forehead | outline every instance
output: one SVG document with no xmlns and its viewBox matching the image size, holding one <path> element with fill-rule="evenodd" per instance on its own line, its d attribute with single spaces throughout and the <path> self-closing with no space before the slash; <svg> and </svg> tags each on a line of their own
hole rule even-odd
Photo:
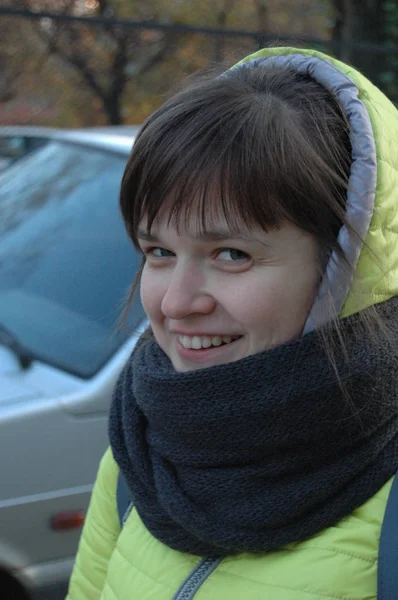
<svg viewBox="0 0 398 600">
<path fill-rule="evenodd" d="M 216 214 L 211 215 L 207 214 L 203 216 L 193 211 L 191 211 L 184 215 L 172 215 L 169 213 L 159 213 L 150 225 L 147 216 L 144 215 L 139 223 L 138 232 L 138 237 L 147 237 L 147 235 L 155 235 L 164 231 L 174 230 L 179 236 L 186 236 L 197 240 L 204 241 L 222 239 L 236 236 L 249 238 L 252 233 L 261 229 L 259 226 L 253 223 L 252 226 L 248 226 L 238 214 L 233 220 L 229 221 L 224 215 Z"/>
<path fill-rule="evenodd" d="M 138 225 L 138 231 L 151 233 L 167 228 L 175 229 L 179 235 L 187 235 L 192 238 L 203 239 L 220 239 L 234 235 L 245 236 L 250 236 L 251 232 L 258 230 L 267 231 L 270 227 L 264 226 L 254 220 L 252 216 L 241 214 L 241 210 L 233 203 L 221 198 L 215 192 L 205 196 L 198 196 L 184 203 L 176 202 L 172 196 L 164 201 L 159 209 L 151 214 L 150 210 L 142 215 Z"/>
</svg>

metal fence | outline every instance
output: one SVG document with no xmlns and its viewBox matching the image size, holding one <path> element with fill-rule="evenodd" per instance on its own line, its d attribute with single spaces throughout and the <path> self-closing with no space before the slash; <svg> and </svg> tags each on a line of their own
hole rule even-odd
<svg viewBox="0 0 398 600">
<path fill-rule="evenodd" d="M 129 123 L 139 123 L 162 102 L 169 90 L 199 70 L 207 70 L 222 62 L 229 64 L 247 54 L 274 42 L 315 48 L 352 63 L 366 73 L 396 102 L 398 97 L 398 47 L 391 42 L 386 45 L 357 42 L 273 34 L 268 32 L 206 27 L 191 25 L 142 21 L 101 16 L 59 14 L 0 6 L 0 124 L 39 124 L 65 126 L 86 126 Z"/>
</svg>

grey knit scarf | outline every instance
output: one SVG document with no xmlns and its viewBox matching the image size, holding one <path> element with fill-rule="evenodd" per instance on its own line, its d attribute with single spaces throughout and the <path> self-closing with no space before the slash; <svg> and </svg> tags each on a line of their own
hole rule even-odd
<svg viewBox="0 0 398 600">
<path fill-rule="evenodd" d="M 144 524 L 154 536 L 172 548 L 195 554 L 212 556 L 275 549 L 311 536 L 349 514 L 378 491 L 398 469 L 398 361 L 393 349 L 398 343 L 398 299 L 393 299 L 377 307 L 380 315 L 391 329 L 392 343 L 386 343 L 384 336 L 374 342 L 367 333 L 356 334 L 357 316 L 342 320 L 349 362 L 337 344 L 334 360 L 346 393 L 341 391 L 334 369 L 322 348 L 319 334 L 314 332 L 297 341 L 227 364 L 185 373 L 177 373 L 154 339 L 140 341 L 120 377 L 114 395 L 110 418 L 110 440 L 114 456 L 134 497 L 135 506 Z"/>
</svg>

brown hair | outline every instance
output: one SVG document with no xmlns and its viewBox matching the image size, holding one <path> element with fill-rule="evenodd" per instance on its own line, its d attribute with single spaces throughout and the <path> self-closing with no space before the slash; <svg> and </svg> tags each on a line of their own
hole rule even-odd
<svg viewBox="0 0 398 600">
<path fill-rule="evenodd" d="M 243 221 L 249 227 L 254 223 L 266 230 L 277 227 L 285 220 L 316 236 L 323 251 L 328 255 L 332 249 L 338 250 L 337 232 L 345 221 L 345 202 L 351 159 L 349 125 L 335 97 L 323 86 L 307 75 L 299 73 L 293 69 L 259 65 L 254 67 L 234 69 L 217 78 L 201 78 L 174 96 L 149 117 L 137 138 L 123 177 L 120 200 L 121 210 L 129 235 L 137 246 L 137 227 L 143 216 L 147 217 L 148 231 L 166 202 L 168 219 L 177 225 L 187 218 L 194 205 L 204 231 L 214 211 L 221 212 L 233 231 Z M 218 206 L 214 206 L 214 190 L 219 198 Z"/>
<path fill-rule="evenodd" d="M 199 78 L 170 99 L 147 119 L 136 140 L 123 177 L 120 199 L 120 206 L 127 230 L 134 244 L 138 247 L 137 230 L 142 217 L 146 216 L 148 231 L 161 210 L 165 210 L 168 220 L 178 225 L 188 218 L 192 209 L 197 211 L 200 227 L 205 230 L 215 212 L 222 214 L 233 231 L 243 222 L 248 226 L 255 223 L 266 231 L 288 221 L 317 237 L 320 255 L 320 270 L 324 269 L 328 258 L 333 250 L 344 256 L 337 240 L 338 231 L 343 224 L 350 227 L 345 218 L 345 203 L 351 160 L 351 147 L 348 122 L 336 98 L 322 85 L 306 74 L 301 74 L 292 68 L 259 65 L 229 70 L 217 78 L 213 75 Z M 125 314 L 139 284 L 140 271 L 130 292 Z M 214 205 L 215 189 L 220 202 Z"/>
</svg>

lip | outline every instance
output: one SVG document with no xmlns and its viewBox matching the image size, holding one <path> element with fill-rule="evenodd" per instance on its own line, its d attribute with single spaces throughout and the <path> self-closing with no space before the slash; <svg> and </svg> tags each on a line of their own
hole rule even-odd
<svg viewBox="0 0 398 600">
<path fill-rule="evenodd" d="M 171 333 L 180 336 L 185 336 L 192 337 L 196 336 L 201 337 L 216 337 L 214 336 L 224 337 L 228 336 L 233 337 L 241 337 L 241 334 L 234 334 L 229 332 L 227 333 L 222 333 L 218 332 L 214 333 L 203 332 L 205 333 L 193 332 L 189 332 L 178 330 L 173 330 L 169 332 Z"/>
</svg>

